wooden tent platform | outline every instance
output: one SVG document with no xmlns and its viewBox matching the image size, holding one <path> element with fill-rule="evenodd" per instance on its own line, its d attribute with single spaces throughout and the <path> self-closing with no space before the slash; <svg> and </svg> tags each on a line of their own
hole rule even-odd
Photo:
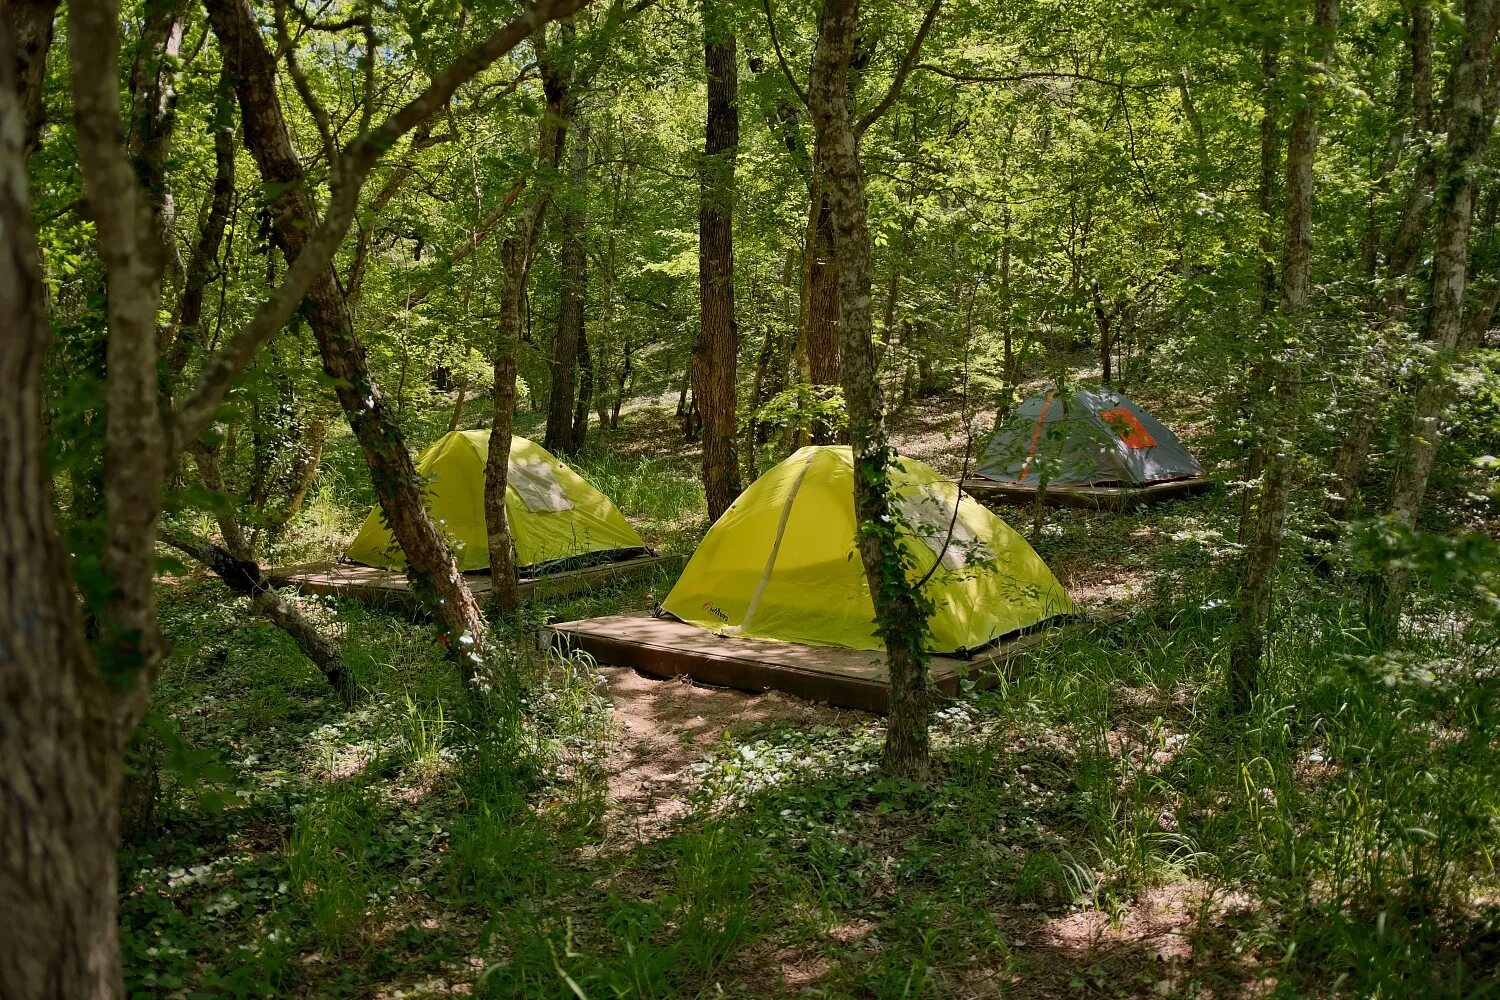
<svg viewBox="0 0 1500 1000">
<path fill-rule="evenodd" d="M 1204 478 L 1193 478 L 1129 487 L 1077 486 L 1048 486 L 1044 501 L 1046 505 L 1112 511 L 1126 511 L 1153 504 L 1178 499 L 1214 489 L 1215 481 Z M 960 483 L 962 489 L 981 502 L 1029 506 L 1036 502 L 1038 491 L 1036 487 L 999 482 L 971 477 Z"/>
<path fill-rule="evenodd" d="M 266 576 L 273 586 L 292 588 L 303 594 L 351 598 L 372 606 L 411 612 L 420 610 L 404 573 L 355 564 L 322 562 L 298 565 L 268 570 Z M 522 601 L 579 593 L 627 581 L 638 580 L 680 569 L 684 562 L 684 556 L 673 554 L 644 556 L 634 559 L 519 579 L 518 587 Z M 483 602 L 493 588 L 488 572 L 464 574 L 465 582 L 477 599 Z"/>
<path fill-rule="evenodd" d="M 757 692 L 775 689 L 815 702 L 879 713 L 886 712 L 890 694 L 884 652 L 804 645 L 790 642 L 721 636 L 689 624 L 640 614 L 611 616 L 557 624 L 542 629 L 539 639 L 543 647 L 587 652 L 599 663 L 630 667 L 648 675 L 665 678 L 687 676 L 699 682 Z M 989 648 L 969 660 L 951 656 L 933 656 L 929 667 L 934 684 L 945 696 L 957 695 L 961 678 L 971 678 L 979 688 L 992 686 L 1011 664 L 1028 656 L 1060 631 L 1118 620 L 1125 612 L 1097 615 L 1023 635 Z"/>
</svg>

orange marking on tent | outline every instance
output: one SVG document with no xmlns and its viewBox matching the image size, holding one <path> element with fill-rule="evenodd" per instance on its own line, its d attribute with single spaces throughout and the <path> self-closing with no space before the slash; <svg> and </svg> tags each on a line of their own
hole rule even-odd
<svg viewBox="0 0 1500 1000">
<path fill-rule="evenodd" d="M 1127 447 L 1135 449 L 1151 448 L 1157 446 L 1157 441 L 1144 427 L 1136 416 L 1127 407 L 1120 407 L 1110 410 L 1100 411 L 1099 415 L 1120 438 Z"/>
<path fill-rule="evenodd" d="M 1039 414 L 1030 445 L 1027 458 L 1022 468 L 1017 481 L 1024 482 L 1039 444 L 1039 440 L 1042 433 L 1045 417 L 1056 394 L 1056 387 L 1049 394 Z"/>
</svg>

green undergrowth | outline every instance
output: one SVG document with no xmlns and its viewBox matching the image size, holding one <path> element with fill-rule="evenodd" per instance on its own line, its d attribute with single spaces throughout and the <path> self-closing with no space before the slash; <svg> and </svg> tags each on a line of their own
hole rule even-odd
<svg viewBox="0 0 1500 1000">
<path fill-rule="evenodd" d="M 1235 548 L 1224 495 L 1122 518 L 1049 511 L 1037 547 L 1074 588 L 1120 588 L 1135 610 L 1125 622 L 1060 633 L 995 688 L 970 685 L 935 718 L 933 781 L 906 785 L 880 776 L 881 719 L 831 711 L 804 725 L 716 717 L 712 703 L 694 703 L 725 735 L 700 746 L 686 732 L 661 794 L 682 808 L 651 824 L 610 796 L 633 747 L 592 663 L 540 653 L 534 631 L 546 622 L 647 608 L 666 594 L 672 575 L 526 608 L 498 630 L 512 696 L 479 706 L 464 690 L 427 628 L 356 605 L 306 604 L 342 641 L 362 698 L 346 709 L 284 637 L 208 581 L 164 588 L 163 617 L 172 650 L 156 699 L 166 746 L 161 826 L 121 855 L 129 991 L 136 997 L 441 997 L 467 992 L 483 998 L 1328 996 L 1465 998 L 1499 995 L 1500 718 L 1493 634 L 1456 605 L 1420 595 L 1418 625 L 1390 652 L 1368 641 L 1355 588 L 1293 549 L 1279 585 L 1265 691 L 1248 718 L 1228 717 L 1222 682 Z M 701 493 L 679 465 L 597 454 L 578 463 L 667 549 L 702 531 Z M 638 725 L 673 726 L 648 703 Z"/>
</svg>

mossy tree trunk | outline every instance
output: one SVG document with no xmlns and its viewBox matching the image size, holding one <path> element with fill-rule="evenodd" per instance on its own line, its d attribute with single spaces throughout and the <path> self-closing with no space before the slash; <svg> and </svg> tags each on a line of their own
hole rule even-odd
<svg viewBox="0 0 1500 1000">
<path fill-rule="evenodd" d="M 929 719 L 934 696 L 927 669 L 928 605 L 909 580 L 896 529 L 888 470 L 895 457 L 886 433 L 873 334 L 868 208 L 858 152 L 859 134 L 893 102 L 940 5 L 934 2 L 886 98 L 857 124 L 851 114 L 848 79 L 858 31 L 858 0 L 825 0 L 807 95 L 818 146 L 817 159 L 823 166 L 838 261 L 841 368 L 855 468 L 853 501 L 857 527 L 857 545 L 872 597 L 878 633 L 885 644 L 891 691 L 884 765 L 889 774 L 921 780 L 929 773 Z"/>
</svg>

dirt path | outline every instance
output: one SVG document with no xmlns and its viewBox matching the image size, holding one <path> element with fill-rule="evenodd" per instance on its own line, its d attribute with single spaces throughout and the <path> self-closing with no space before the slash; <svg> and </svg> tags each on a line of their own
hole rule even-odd
<svg viewBox="0 0 1500 1000">
<path fill-rule="evenodd" d="M 689 809 L 688 800 L 699 779 L 692 766 L 707 759 L 728 733 L 742 739 L 748 732 L 780 726 L 849 726 L 869 717 L 862 714 L 818 705 L 776 692 L 757 694 L 700 685 L 681 680 L 662 680 L 646 677 L 629 668 L 601 665 L 597 669 L 605 679 L 618 726 L 606 763 L 611 820 L 619 835 L 641 842 L 659 837 Z"/>
</svg>

